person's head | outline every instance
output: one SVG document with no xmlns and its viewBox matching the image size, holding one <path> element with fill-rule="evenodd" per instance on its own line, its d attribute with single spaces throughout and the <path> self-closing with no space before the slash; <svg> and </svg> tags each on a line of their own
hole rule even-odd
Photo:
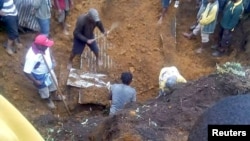
<svg viewBox="0 0 250 141">
<path fill-rule="evenodd" d="M 50 40 L 49 40 L 47 36 L 42 34 L 38 34 L 40 35 L 36 36 L 34 43 L 36 46 L 38 50 L 44 51 L 49 47 L 50 47 L 54 45 L 54 41 Z"/>
<path fill-rule="evenodd" d="M 95 22 L 99 22 L 100 20 L 99 15 L 97 10 L 93 8 L 90 8 L 88 12 L 88 16 L 91 17 L 89 18 Z"/>
<path fill-rule="evenodd" d="M 121 79 L 123 84 L 129 85 L 132 81 L 133 76 L 132 73 L 128 72 L 123 72 L 121 75 Z"/>
<path fill-rule="evenodd" d="M 167 80 L 165 84 L 166 87 L 168 88 L 172 88 L 177 82 L 177 76 L 173 75 L 174 76 L 170 76 Z"/>
</svg>

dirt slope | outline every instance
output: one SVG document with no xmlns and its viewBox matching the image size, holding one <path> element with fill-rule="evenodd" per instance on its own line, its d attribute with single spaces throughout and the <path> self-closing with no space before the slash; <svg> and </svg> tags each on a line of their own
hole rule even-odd
<svg viewBox="0 0 250 141">
<path fill-rule="evenodd" d="M 84 117 L 78 116 L 82 113 L 78 111 L 72 117 L 63 119 L 61 118 L 57 118 L 51 115 L 46 115 L 42 116 L 35 121 L 34 125 L 36 125 L 41 132 L 50 137 L 56 140 L 75 140 L 80 141 L 84 140 L 99 141 L 118 141 L 122 140 L 127 141 L 143 141 L 148 140 L 161 141 L 165 141 L 169 140 L 174 141 L 186 141 L 191 130 L 195 122 L 202 113 L 210 107 L 214 105 L 217 101 L 229 96 L 249 93 L 249 79 L 247 79 L 233 75 L 225 74 L 211 74 L 211 75 L 203 77 L 196 81 L 191 81 L 186 84 L 181 84 L 176 87 L 174 92 L 166 96 L 161 97 L 158 99 L 152 99 L 142 103 L 134 103 L 129 105 L 122 111 L 111 117 L 95 116 L 90 117 L 82 116 Z M 44 132 L 44 128 L 49 129 L 54 129 L 54 132 Z"/>
<path fill-rule="evenodd" d="M 246 94 L 250 89 L 246 79 L 230 75 L 221 75 L 213 74 L 206 77 L 203 77 L 196 81 L 183 85 L 177 86 L 175 91 L 171 94 L 160 98 L 156 100 L 151 100 L 142 104 L 129 105 L 128 108 L 116 115 L 105 120 L 97 129 L 93 130 L 90 136 L 94 140 L 124 140 L 128 141 L 131 140 L 142 141 L 146 140 L 163 141 L 186 141 L 190 131 L 198 117 L 207 109 L 213 105 L 219 100 L 229 96 L 240 94 Z"/>
</svg>

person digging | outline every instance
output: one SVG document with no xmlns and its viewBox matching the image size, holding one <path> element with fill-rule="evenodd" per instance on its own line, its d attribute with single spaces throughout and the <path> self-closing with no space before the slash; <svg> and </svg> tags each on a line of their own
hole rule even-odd
<svg viewBox="0 0 250 141">
<path fill-rule="evenodd" d="M 99 14 L 97 10 L 93 8 L 90 8 L 87 14 L 82 14 L 78 17 L 75 28 L 73 33 L 74 37 L 73 42 L 73 46 L 68 62 L 67 69 L 69 69 L 69 71 L 72 67 L 72 62 L 76 55 L 81 55 L 83 52 L 86 45 L 88 45 L 88 46 L 94 54 L 96 58 L 96 65 L 98 69 L 99 63 L 101 66 L 102 62 L 100 61 L 99 54 L 99 48 L 97 43 L 94 37 L 95 37 L 93 32 L 94 32 L 95 27 L 99 27 L 98 28 L 104 36 L 107 36 L 108 32 L 105 31 L 103 24 L 99 17 Z"/>
<path fill-rule="evenodd" d="M 23 70 L 26 76 L 31 80 L 38 90 L 38 92 L 40 95 L 40 97 L 46 101 L 49 108 L 53 109 L 56 108 L 56 107 L 52 100 L 63 100 L 66 98 L 62 95 L 56 95 L 57 87 L 57 80 L 55 83 L 55 74 L 53 70 L 55 66 L 55 61 L 51 53 L 51 52 L 50 48 L 54 45 L 54 41 L 48 39 L 46 35 L 41 34 L 37 36 L 36 36 L 35 40 L 31 46 L 28 50 L 28 51 L 25 58 L 25 62 Z"/>
</svg>

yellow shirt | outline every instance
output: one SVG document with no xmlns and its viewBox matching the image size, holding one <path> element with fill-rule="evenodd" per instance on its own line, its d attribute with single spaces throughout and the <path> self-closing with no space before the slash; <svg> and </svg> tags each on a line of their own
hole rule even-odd
<svg viewBox="0 0 250 141">
<path fill-rule="evenodd" d="M 214 21 L 215 20 L 218 9 L 218 6 L 216 5 L 214 5 L 211 9 L 210 11 L 210 7 L 211 3 L 208 3 L 205 10 L 202 14 L 201 16 L 201 20 L 199 21 L 201 25 L 206 25 Z"/>
</svg>

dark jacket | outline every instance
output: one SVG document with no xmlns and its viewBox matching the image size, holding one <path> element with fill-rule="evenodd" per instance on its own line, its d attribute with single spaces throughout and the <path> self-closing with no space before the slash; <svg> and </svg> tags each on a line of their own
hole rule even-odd
<svg viewBox="0 0 250 141">
<path fill-rule="evenodd" d="M 94 22 L 89 16 L 90 15 L 84 14 L 83 14 L 79 16 L 76 23 L 75 29 L 73 33 L 74 34 L 74 38 L 76 38 L 84 42 L 87 42 L 88 39 L 94 39 L 94 33 L 93 33 L 96 26 L 97 26 L 102 33 L 106 33 L 105 32 L 103 25 L 101 21 L 98 22 Z"/>
<path fill-rule="evenodd" d="M 234 3 L 232 2 L 230 0 L 224 9 L 223 15 L 221 21 L 221 25 L 224 29 L 233 30 L 238 23 L 243 13 L 243 9 L 244 11 L 242 0 L 240 3 L 236 2 L 238 3 Z"/>
</svg>

